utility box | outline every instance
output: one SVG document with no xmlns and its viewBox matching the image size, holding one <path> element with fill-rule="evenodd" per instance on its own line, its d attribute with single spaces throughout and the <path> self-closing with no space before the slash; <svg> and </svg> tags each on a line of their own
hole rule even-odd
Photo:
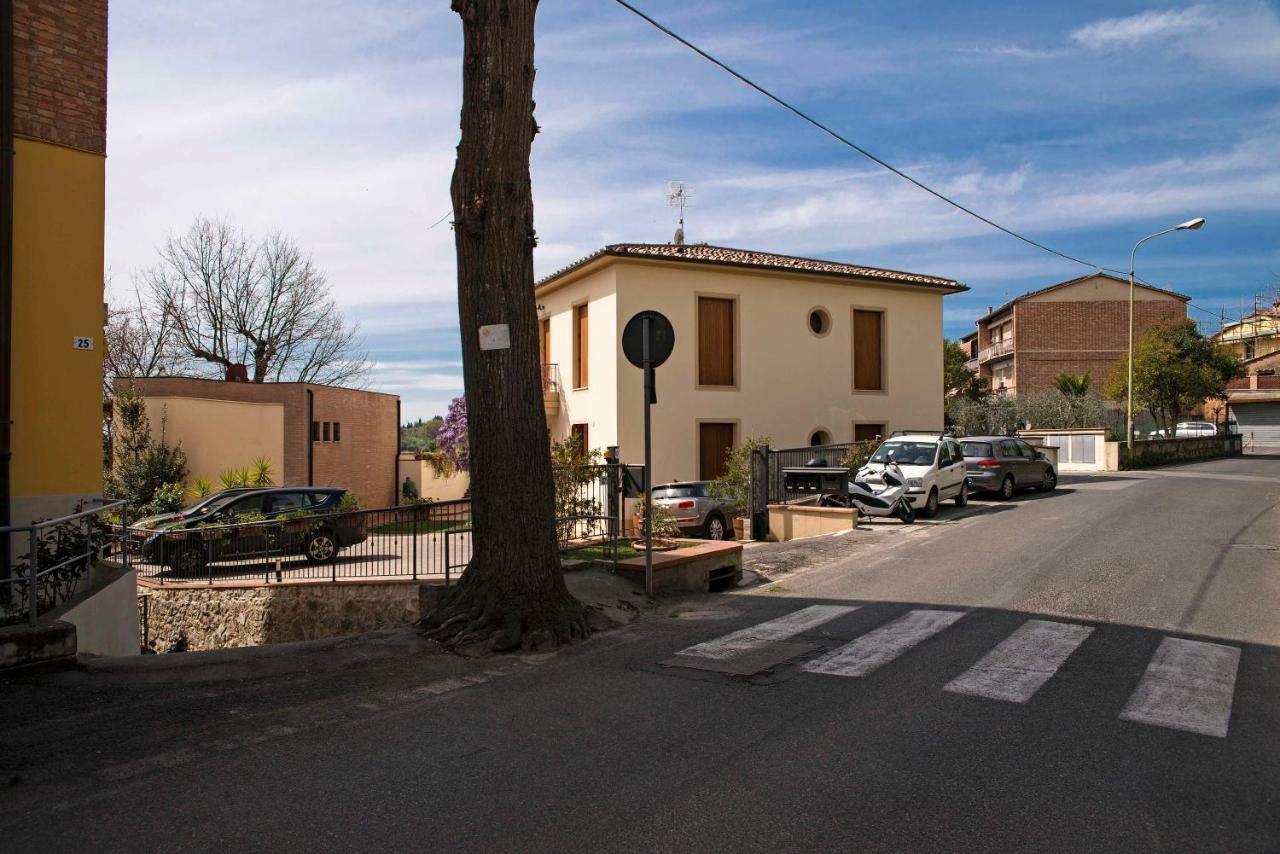
<svg viewBox="0 0 1280 854">
<path fill-rule="evenodd" d="M 848 487 L 849 471 L 842 467 L 808 467 L 786 468 L 782 469 L 783 481 L 783 504 L 795 500 L 815 499 L 821 496 L 835 494 L 847 497 Z"/>
</svg>

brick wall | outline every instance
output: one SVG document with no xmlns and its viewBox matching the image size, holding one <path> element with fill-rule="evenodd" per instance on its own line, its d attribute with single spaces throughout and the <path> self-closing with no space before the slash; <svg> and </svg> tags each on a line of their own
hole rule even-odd
<svg viewBox="0 0 1280 854">
<path fill-rule="evenodd" d="M 107 0 L 14 0 L 14 120 L 17 135 L 105 154 L 107 78 Z"/>
<path fill-rule="evenodd" d="M 399 446 L 397 402 L 396 396 L 324 386 L 308 386 L 314 393 L 314 421 L 330 423 L 330 437 L 335 423 L 340 425 L 340 441 L 322 441 L 314 443 L 314 486 L 344 486 L 358 495 L 366 507 L 387 507 L 395 504 L 398 491 L 398 462 Z"/>
<path fill-rule="evenodd" d="M 144 397 L 150 395 L 283 404 L 285 425 L 282 486 L 304 486 L 308 478 L 307 453 L 310 444 L 313 451 L 312 485 L 344 487 L 356 494 L 367 508 L 389 507 L 396 503 L 398 467 L 398 396 L 305 383 L 245 383 L 178 377 L 116 378 L 116 389 L 132 381 Z M 312 442 L 306 391 L 313 393 L 314 421 L 340 423 L 340 442 Z M 244 466 L 248 461 L 228 461 L 227 466 Z"/>
<path fill-rule="evenodd" d="M 1123 359 L 1128 347 L 1128 303 L 1123 301 L 1030 301 L 1016 304 L 1016 379 L 1018 394 L 1025 394 L 1051 388 L 1054 377 L 1061 373 L 1081 374 L 1090 371 L 1095 388 L 1101 390 L 1114 365 Z M 1179 299 L 1137 300 L 1134 305 L 1135 343 L 1149 326 L 1186 319 L 1186 306 Z"/>
</svg>

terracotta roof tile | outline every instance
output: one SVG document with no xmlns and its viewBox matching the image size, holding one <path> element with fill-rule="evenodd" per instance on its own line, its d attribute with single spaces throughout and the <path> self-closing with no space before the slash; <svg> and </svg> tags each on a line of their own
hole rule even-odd
<svg viewBox="0 0 1280 854">
<path fill-rule="evenodd" d="M 563 268 L 539 281 L 535 287 L 540 287 L 603 256 L 638 258 L 816 274 L 820 275 L 889 281 L 944 289 L 957 292 L 967 290 L 966 286 L 951 279 L 900 271 L 854 265 L 844 263 L 702 244 L 685 245 L 665 244 L 640 244 L 629 243 L 610 245 Z"/>
</svg>

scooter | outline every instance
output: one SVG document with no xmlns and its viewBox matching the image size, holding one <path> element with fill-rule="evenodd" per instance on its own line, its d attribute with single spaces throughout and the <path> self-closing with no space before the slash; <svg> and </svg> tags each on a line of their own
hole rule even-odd
<svg viewBox="0 0 1280 854">
<path fill-rule="evenodd" d="M 854 481 L 850 482 L 847 496 L 831 494 L 824 496 L 819 503 L 823 506 L 855 507 L 861 516 L 873 517 L 896 517 L 906 524 L 915 522 L 915 512 L 910 500 L 906 495 L 907 480 L 890 452 L 889 460 L 880 470 L 872 469 L 869 464 L 858 471 Z"/>
</svg>

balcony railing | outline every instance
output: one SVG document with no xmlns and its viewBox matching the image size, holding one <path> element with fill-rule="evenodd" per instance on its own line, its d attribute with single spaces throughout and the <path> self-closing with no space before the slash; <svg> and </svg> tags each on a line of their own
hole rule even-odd
<svg viewBox="0 0 1280 854">
<path fill-rule="evenodd" d="M 990 345 L 979 352 L 978 363 L 985 363 L 1006 356 L 1013 352 L 1014 346 L 1014 342 L 1012 338 L 1008 338 Z"/>
<path fill-rule="evenodd" d="M 545 363 L 541 365 L 542 371 L 542 387 L 545 395 L 560 394 L 561 388 L 558 365 L 554 363 Z"/>
<path fill-rule="evenodd" d="M 974 357 L 966 360 L 965 365 L 966 369 L 972 372 L 977 372 L 979 364 L 978 358 Z"/>
</svg>

